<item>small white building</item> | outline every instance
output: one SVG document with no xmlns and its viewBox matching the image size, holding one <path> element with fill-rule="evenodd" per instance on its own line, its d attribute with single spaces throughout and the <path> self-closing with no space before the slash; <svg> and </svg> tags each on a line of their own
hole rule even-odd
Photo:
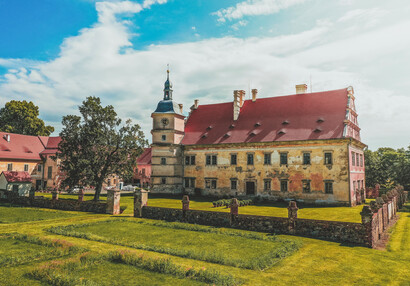
<svg viewBox="0 0 410 286">
<path fill-rule="evenodd" d="M 32 185 L 32 178 L 28 172 L 8 171 L 3 171 L 0 175 L 0 187 L 1 195 L 4 199 L 6 196 L 6 192 L 11 192 L 18 193 L 19 196 L 25 196 L 29 195 L 29 192 Z"/>
</svg>

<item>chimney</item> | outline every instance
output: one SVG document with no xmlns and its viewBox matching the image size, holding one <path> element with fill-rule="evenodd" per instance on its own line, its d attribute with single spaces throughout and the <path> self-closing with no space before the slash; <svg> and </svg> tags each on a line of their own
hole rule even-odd
<svg viewBox="0 0 410 286">
<path fill-rule="evenodd" d="M 240 108 L 240 91 L 238 90 L 234 90 L 234 94 L 233 109 L 233 120 L 237 120 L 239 116 Z"/>
<path fill-rule="evenodd" d="M 199 104 L 199 100 L 197 99 L 195 99 L 194 102 L 194 109 L 197 109 Z"/>
<path fill-rule="evenodd" d="M 295 86 L 296 88 L 296 94 L 302 94 L 307 93 L 307 85 L 305 84 L 300 84 Z"/>
<path fill-rule="evenodd" d="M 242 90 L 237 91 L 239 92 L 239 106 L 242 107 L 244 103 L 245 97 L 245 92 L 246 91 Z"/>
<path fill-rule="evenodd" d="M 252 102 L 256 102 L 256 99 L 258 91 L 257 89 L 252 89 Z"/>
<path fill-rule="evenodd" d="M 178 104 L 180 109 L 180 112 L 182 115 L 183 111 L 183 104 Z"/>
</svg>

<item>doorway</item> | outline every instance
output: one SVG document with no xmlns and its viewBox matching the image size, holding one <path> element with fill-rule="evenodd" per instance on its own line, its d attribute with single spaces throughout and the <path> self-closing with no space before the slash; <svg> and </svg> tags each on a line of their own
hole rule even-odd
<svg viewBox="0 0 410 286">
<path fill-rule="evenodd" d="M 255 195 L 255 182 L 249 181 L 251 182 L 246 182 L 246 194 L 249 195 Z"/>
</svg>

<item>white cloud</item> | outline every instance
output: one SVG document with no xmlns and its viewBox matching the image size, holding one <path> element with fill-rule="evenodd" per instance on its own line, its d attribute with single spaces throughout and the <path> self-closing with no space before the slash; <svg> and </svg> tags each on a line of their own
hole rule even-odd
<svg viewBox="0 0 410 286">
<path fill-rule="evenodd" d="M 233 89 L 248 89 L 250 81 L 252 88 L 258 88 L 260 98 L 294 93 L 294 84 L 307 83 L 312 75 L 313 91 L 336 89 L 353 85 L 355 89 L 359 119 L 362 129 L 362 139 L 373 148 L 380 146 L 405 147 L 410 141 L 409 114 L 406 109 L 409 105 L 409 97 L 407 93 L 410 87 L 406 77 L 406 67 L 410 65 L 410 40 L 403 37 L 401 31 L 410 30 L 410 21 L 399 22 L 379 30 L 359 31 L 353 36 L 338 37 L 348 25 L 340 25 L 327 21 L 318 21 L 317 26 L 295 34 L 272 37 L 254 37 L 243 39 L 227 37 L 168 45 L 152 45 L 141 51 L 133 49 L 130 40 L 132 35 L 123 21 L 116 18 L 117 13 L 129 13 L 139 10 L 136 5 L 112 7 L 116 2 L 99 6 L 100 21 L 90 28 L 81 30 L 78 36 L 68 38 L 62 43 L 59 57 L 49 62 L 30 62 L 23 60 L 0 60 L 0 64 L 6 63 L 10 69 L 0 83 L 0 105 L 11 99 L 29 99 L 39 105 L 41 114 L 48 123 L 60 128 L 61 116 L 75 113 L 82 100 L 91 95 L 99 96 L 104 104 L 112 104 L 122 118 L 131 118 L 142 126 L 146 135 L 150 138 L 151 120 L 150 115 L 163 95 L 162 90 L 166 75 L 166 64 L 171 63 L 171 79 L 174 83 L 174 100 L 184 104 L 186 113 L 194 98 L 199 98 L 201 104 L 231 101 Z"/>
<path fill-rule="evenodd" d="M 248 0 L 239 3 L 234 6 L 231 6 L 227 8 L 221 9 L 213 13 L 214 15 L 218 16 L 218 21 L 223 22 L 227 20 L 231 20 L 243 18 L 245 16 L 268 15 L 277 13 L 281 10 L 286 9 L 292 6 L 305 2 L 307 0 Z"/>
</svg>

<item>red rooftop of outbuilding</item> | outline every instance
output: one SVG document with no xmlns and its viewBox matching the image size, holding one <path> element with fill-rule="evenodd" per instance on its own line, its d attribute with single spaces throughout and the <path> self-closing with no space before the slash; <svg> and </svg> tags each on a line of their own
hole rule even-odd
<svg viewBox="0 0 410 286">
<path fill-rule="evenodd" d="M 151 164 L 151 159 L 152 155 L 151 148 L 145 148 L 145 149 L 141 155 L 137 158 L 137 164 L 140 165 L 147 165 Z"/>
<path fill-rule="evenodd" d="M 24 182 L 30 182 L 33 180 L 28 172 L 18 171 L 3 171 L 2 173 L 5 177 L 7 181 L 7 182 L 11 183 Z"/>
<path fill-rule="evenodd" d="M 239 118 L 234 122 L 233 117 L 233 102 L 205 105 L 201 105 L 192 111 L 185 126 L 185 135 L 182 141 L 182 145 L 193 145 L 231 143 L 259 142 L 287 141 L 343 138 L 343 131 L 348 95 L 347 89 L 340 89 L 331 91 L 308 93 L 266 98 L 259 98 L 254 102 L 250 100 L 245 100 L 239 114 Z"/>
</svg>

